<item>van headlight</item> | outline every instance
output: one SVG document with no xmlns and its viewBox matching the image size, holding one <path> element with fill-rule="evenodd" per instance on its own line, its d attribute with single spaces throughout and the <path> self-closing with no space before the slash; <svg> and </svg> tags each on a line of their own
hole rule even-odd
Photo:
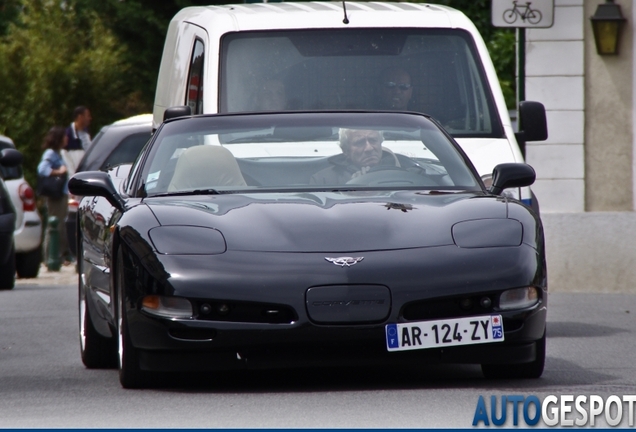
<svg viewBox="0 0 636 432">
<path fill-rule="evenodd" d="M 499 307 L 501 310 L 522 309 L 530 307 L 536 304 L 539 300 L 539 293 L 537 288 L 533 287 L 525 287 L 521 288 L 513 289 L 504 292 L 500 295 L 499 302 Z"/>
</svg>

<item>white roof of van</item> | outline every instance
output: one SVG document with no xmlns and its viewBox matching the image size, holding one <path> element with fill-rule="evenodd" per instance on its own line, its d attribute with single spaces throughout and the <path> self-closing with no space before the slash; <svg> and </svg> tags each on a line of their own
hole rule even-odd
<svg viewBox="0 0 636 432">
<path fill-rule="evenodd" d="M 119 120 L 114 122 L 113 125 L 127 125 L 136 124 L 151 123 L 153 118 L 153 114 L 142 114 L 124 119 Z"/>
<path fill-rule="evenodd" d="M 214 9 L 221 9 L 232 10 L 236 13 L 259 13 L 265 11 L 278 12 L 282 13 L 298 11 L 303 12 L 328 11 L 331 10 L 340 11 L 344 10 L 342 1 L 322 2 L 318 1 L 316 2 L 284 2 L 268 3 L 230 4 L 214 6 L 205 6 Z M 454 9 L 444 6 L 421 3 L 373 2 L 355 2 L 347 1 L 345 4 L 348 11 L 362 10 L 363 11 L 412 11 L 421 10 L 444 11 L 455 11 Z"/>
<path fill-rule="evenodd" d="M 176 15 L 174 19 L 188 21 L 205 27 L 216 16 L 222 15 L 232 19 L 240 30 L 286 28 L 365 27 L 435 27 L 440 28 L 473 27 L 472 23 L 462 12 L 446 6 L 420 3 L 361 2 L 352 2 L 346 1 L 348 24 L 343 23 L 344 15 L 343 2 L 302 2 L 260 3 L 191 7 L 184 9 Z M 263 14 L 269 14 L 268 20 L 263 18 Z"/>
</svg>

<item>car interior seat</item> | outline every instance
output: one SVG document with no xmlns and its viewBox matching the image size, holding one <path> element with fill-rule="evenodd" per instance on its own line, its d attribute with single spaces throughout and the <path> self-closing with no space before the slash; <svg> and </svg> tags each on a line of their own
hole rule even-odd
<svg viewBox="0 0 636 432">
<path fill-rule="evenodd" d="M 213 188 L 225 186 L 247 186 L 236 160 L 230 151 L 220 145 L 199 145 L 189 148 L 180 155 L 176 165 L 174 174 L 168 187 L 168 191 L 172 191 Z"/>
</svg>

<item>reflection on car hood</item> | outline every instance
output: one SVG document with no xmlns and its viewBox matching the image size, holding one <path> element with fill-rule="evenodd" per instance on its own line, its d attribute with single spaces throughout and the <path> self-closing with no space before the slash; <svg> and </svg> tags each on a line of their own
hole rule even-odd
<svg viewBox="0 0 636 432">
<path fill-rule="evenodd" d="M 186 225 L 210 227 L 221 231 L 225 238 L 228 250 L 284 252 L 320 252 L 339 253 L 440 246 L 453 244 L 451 226 L 464 219 L 506 218 L 506 202 L 478 193 L 403 192 L 314 192 L 275 194 L 264 193 L 185 197 L 164 197 L 148 198 L 144 201 L 152 210 L 162 225 Z"/>
</svg>

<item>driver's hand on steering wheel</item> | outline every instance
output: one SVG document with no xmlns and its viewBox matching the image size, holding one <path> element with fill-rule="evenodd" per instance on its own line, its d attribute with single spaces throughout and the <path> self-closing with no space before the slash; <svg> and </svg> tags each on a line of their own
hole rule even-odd
<svg viewBox="0 0 636 432">
<path fill-rule="evenodd" d="M 351 179 L 362 176 L 368 173 L 371 169 L 371 167 L 370 166 L 367 166 L 363 167 L 358 171 L 352 174 Z"/>
</svg>

